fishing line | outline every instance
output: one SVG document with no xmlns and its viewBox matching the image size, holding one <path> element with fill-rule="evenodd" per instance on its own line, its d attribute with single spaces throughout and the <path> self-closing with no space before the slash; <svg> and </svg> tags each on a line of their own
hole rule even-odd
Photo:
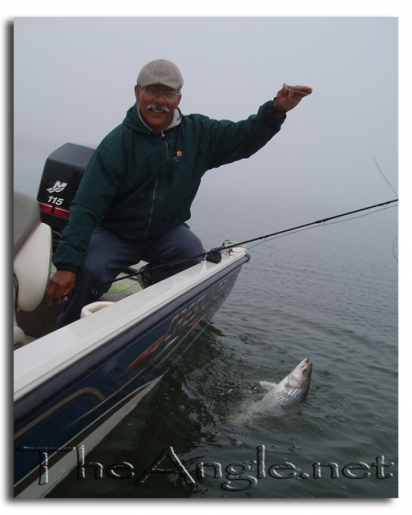
<svg viewBox="0 0 412 515">
<path fill-rule="evenodd" d="M 355 220 L 364 217 L 372 215 L 380 211 L 393 208 L 398 206 L 388 206 L 390 207 L 385 206 L 370 213 L 366 213 L 346 219 L 327 223 L 323 223 L 322 226 L 327 226 L 341 223 L 345 223 L 351 220 Z M 282 238 L 289 235 L 289 234 L 284 234 L 277 236 L 271 237 L 268 239 L 259 242 L 252 246 L 247 249 L 251 250 L 260 245 L 267 242 Z M 295 234 L 306 231 L 318 228 L 319 225 L 315 226 L 307 227 L 291 232 L 291 234 Z M 397 261 L 396 257 L 395 258 Z"/>
<path fill-rule="evenodd" d="M 222 247 L 214 250 L 222 250 L 225 248 L 229 248 L 237 246 L 242 245 L 263 239 L 265 239 L 282 234 L 294 231 L 315 225 L 323 223 L 324 224 L 329 221 L 351 215 L 357 213 L 373 209 L 380 207 L 384 207 L 395 202 L 398 202 L 398 199 L 394 199 L 383 203 L 377 204 L 359 209 L 351 211 L 341 214 L 318 220 L 313 222 L 304 224 L 291 228 L 280 231 L 275 232 L 267 235 L 243 241 L 236 244 L 231 245 Z"/>
<path fill-rule="evenodd" d="M 265 235 L 260 236 L 240 242 L 234 243 L 224 243 L 219 247 L 214 248 L 207 252 L 172 262 L 167 264 L 168 267 L 177 265 L 191 260 L 197 258 L 205 258 L 207 259 L 217 254 L 221 251 L 255 242 L 260 240 L 264 240 L 268 241 L 268 238 L 275 239 L 276 236 L 285 235 L 292 232 L 299 232 L 304 229 L 307 228 L 341 218 L 354 214 L 378 208 L 385 208 L 389 205 L 399 201 L 397 199 L 392 200 L 366 207 L 325 218 Z M 140 275 L 144 272 L 140 270 L 127 274 L 123 275 L 111 281 L 107 281 L 93 286 L 90 286 L 81 290 L 73 291 L 63 297 L 67 297 L 84 291 L 96 289 L 105 286 L 110 285 L 115 282 Z M 145 271 L 152 271 L 164 267 L 165 263 L 157 266 L 147 267 Z M 378 213 L 379 210 L 373 211 Z M 251 248 L 257 247 L 256 245 Z"/>
<path fill-rule="evenodd" d="M 382 176 L 385 181 L 389 186 L 395 194 L 397 196 L 398 196 L 397 192 L 395 190 L 388 180 L 385 176 L 384 174 L 372 153 L 371 154 L 373 159 L 378 169 L 378 170 Z"/>
<path fill-rule="evenodd" d="M 395 245 L 398 240 L 398 238 L 395 238 L 393 242 L 392 248 L 392 252 L 395 260 L 396 260 L 397 263 L 398 261 L 397 254 L 395 252 Z"/>
</svg>

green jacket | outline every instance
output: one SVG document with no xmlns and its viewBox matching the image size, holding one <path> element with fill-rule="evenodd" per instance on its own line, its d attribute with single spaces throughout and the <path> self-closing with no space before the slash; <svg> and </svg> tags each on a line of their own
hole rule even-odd
<svg viewBox="0 0 412 515">
<path fill-rule="evenodd" d="M 104 226 L 122 239 L 137 240 L 149 240 L 164 233 L 168 229 L 184 222 L 190 218 L 190 208 L 199 187 L 202 176 L 207 170 L 251 156 L 266 144 L 279 131 L 283 121 L 276 120 L 272 114 L 272 100 L 260 107 L 257 114 L 239 122 L 213 120 L 200 114 L 183 115 L 176 110 L 177 123 L 161 133 L 155 133 L 148 128 L 141 119 L 136 104 L 129 109 L 123 122 L 104 138 L 88 163 L 78 190 L 71 205 L 69 223 L 65 229 L 53 259 L 56 268 L 76 271 L 81 267 L 83 255 L 89 244 L 92 232 L 97 225 Z"/>
</svg>

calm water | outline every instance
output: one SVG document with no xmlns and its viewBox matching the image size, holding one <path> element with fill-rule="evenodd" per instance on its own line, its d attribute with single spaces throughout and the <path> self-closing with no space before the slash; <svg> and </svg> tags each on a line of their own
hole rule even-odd
<svg viewBox="0 0 412 515">
<path fill-rule="evenodd" d="M 250 244 L 251 261 L 244 266 L 234 290 L 202 336 L 156 387 L 88 457 L 88 461 L 96 461 L 106 466 L 126 462 L 133 466 L 134 477 L 78 480 L 75 471 L 52 492 L 50 497 L 109 498 L 339 498 L 380 498 L 397 496 L 397 380 L 397 207 L 341 224 L 319 227 L 258 245 Z M 312 216 L 302 211 L 297 215 L 291 207 L 273 206 L 269 199 L 247 199 L 247 208 L 236 211 L 245 199 L 232 199 L 228 202 L 201 192 L 191 226 L 202 237 L 206 247 L 218 246 L 226 237 L 239 241 L 339 213 L 330 209 Z M 306 356 L 313 362 L 312 384 L 308 396 L 299 409 L 279 418 L 244 419 L 241 415 L 250 403 L 262 398 L 263 392 L 258 381 L 280 381 Z M 170 473 L 151 473 L 141 485 L 139 479 L 164 453 L 165 459 L 157 468 L 172 469 Z"/>
</svg>

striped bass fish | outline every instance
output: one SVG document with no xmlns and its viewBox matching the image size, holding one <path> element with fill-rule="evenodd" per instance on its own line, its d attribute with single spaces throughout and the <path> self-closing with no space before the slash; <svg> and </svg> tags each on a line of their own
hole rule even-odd
<svg viewBox="0 0 412 515">
<path fill-rule="evenodd" d="M 252 405 L 252 410 L 263 415 L 278 415 L 282 413 L 282 409 L 287 409 L 305 398 L 309 390 L 312 370 L 312 364 L 307 357 L 289 374 L 278 384 L 263 381 L 259 384 L 268 391 L 262 399 Z"/>
</svg>

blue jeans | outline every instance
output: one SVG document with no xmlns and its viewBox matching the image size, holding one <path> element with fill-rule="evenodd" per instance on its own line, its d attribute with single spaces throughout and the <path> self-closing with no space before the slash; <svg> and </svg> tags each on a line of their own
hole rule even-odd
<svg viewBox="0 0 412 515">
<path fill-rule="evenodd" d="M 80 292 L 69 295 L 68 300 L 62 302 L 62 312 L 58 319 L 56 328 L 60 328 L 80 318 L 80 314 L 83 307 L 88 304 L 97 301 L 110 287 L 112 282 L 122 270 L 143 260 L 148 262 L 152 267 L 160 267 L 150 273 L 152 283 L 158 282 L 200 262 L 202 257 L 194 257 L 205 252 L 200 240 L 189 228 L 185 223 L 170 229 L 163 235 L 147 242 L 124 240 L 119 238 L 103 227 L 97 227 L 94 231 L 88 248 L 84 256 L 83 264 L 77 275 L 75 290 Z M 174 264 L 172 263 L 189 258 L 193 258 L 182 263 Z M 106 282 L 110 283 L 99 287 L 94 286 Z"/>
</svg>

